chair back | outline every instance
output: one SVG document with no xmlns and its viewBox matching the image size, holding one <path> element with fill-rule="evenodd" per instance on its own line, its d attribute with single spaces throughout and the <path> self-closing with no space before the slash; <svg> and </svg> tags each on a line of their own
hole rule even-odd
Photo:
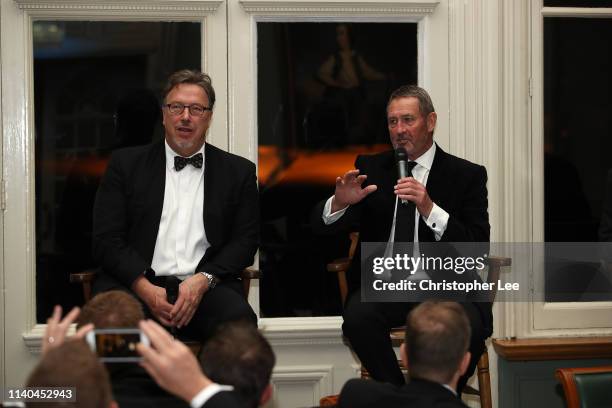
<svg viewBox="0 0 612 408">
<path fill-rule="evenodd" d="M 501 268 L 507 266 L 511 266 L 511 258 L 494 256 L 489 256 L 487 259 L 488 269 L 486 282 L 493 285 L 494 290 L 490 292 L 490 302 L 493 303 L 496 297 L 498 286 L 497 284 L 499 279 Z"/>
<path fill-rule="evenodd" d="M 555 374 L 560 383 L 562 384 L 567 404 L 567 408 L 585 408 L 612 407 L 612 393 L 610 390 L 612 386 L 612 366 L 601 366 L 599 367 L 575 368 L 563 368 L 557 369 Z"/>
<path fill-rule="evenodd" d="M 357 245 L 359 241 L 359 232 L 350 232 L 349 236 L 351 243 L 349 248 L 348 257 L 336 259 L 327 264 L 327 270 L 337 275 L 342 304 L 344 305 L 348 294 L 346 274 L 350 266 L 356 250 Z M 493 285 L 494 290 L 488 293 L 490 303 L 494 303 L 497 292 L 497 285 L 502 267 L 511 266 L 511 258 L 496 256 L 489 256 L 486 260 L 488 268 L 486 282 Z"/>
</svg>

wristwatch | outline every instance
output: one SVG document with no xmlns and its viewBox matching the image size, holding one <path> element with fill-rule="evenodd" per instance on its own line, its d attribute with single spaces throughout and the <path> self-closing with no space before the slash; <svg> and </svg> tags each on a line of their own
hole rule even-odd
<svg viewBox="0 0 612 408">
<path fill-rule="evenodd" d="M 144 275 L 148 281 L 152 282 L 152 279 L 155 278 L 156 274 L 154 270 L 150 267 L 144 271 Z"/>
<path fill-rule="evenodd" d="M 213 289 L 216 285 L 218 280 L 215 276 L 209 273 L 201 271 L 200 273 L 207 278 L 208 282 L 208 287 L 209 289 Z"/>
</svg>

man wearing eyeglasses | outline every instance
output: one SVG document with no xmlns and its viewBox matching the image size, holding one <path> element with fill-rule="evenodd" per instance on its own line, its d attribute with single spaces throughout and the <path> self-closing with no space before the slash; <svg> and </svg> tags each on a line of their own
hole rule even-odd
<svg viewBox="0 0 612 408">
<path fill-rule="evenodd" d="M 162 109 L 165 139 L 149 145 L 119 150 L 113 154 L 99 189 L 94 207 L 93 254 L 103 268 L 94 285 L 95 292 L 121 288 L 132 291 L 143 303 L 152 317 L 186 337 L 201 340 L 207 339 L 219 324 L 231 320 L 249 320 L 256 324 L 256 316 L 244 298 L 242 284 L 239 279 L 240 271 L 251 264 L 258 245 L 259 214 L 255 167 L 253 163 L 241 157 L 223 151 L 205 142 L 212 117 L 215 95 L 209 76 L 198 71 L 182 70 L 171 75 L 164 91 Z"/>
</svg>

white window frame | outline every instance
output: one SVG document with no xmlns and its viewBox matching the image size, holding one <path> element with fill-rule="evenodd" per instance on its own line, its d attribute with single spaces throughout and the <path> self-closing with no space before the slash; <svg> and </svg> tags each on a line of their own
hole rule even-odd
<svg viewBox="0 0 612 408">
<path fill-rule="evenodd" d="M 361 0 L 334 0 L 330 1 L 292 0 L 262 1 L 258 0 L 228 1 L 229 91 L 229 150 L 246 157 L 257 163 L 258 158 L 257 119 L 257 22 L 336 22 L 340 21 L 363 22 L 418 22 L 418 83 L 430 91 L 438 112 L 449 112 L 449 91 L 448 18 L 448 0 L 426 0 L 422 1 L 392 0 L 373 2 Z M 296 330 L 302 333 L 297 337 L 326 338 L 329 343 L 338 344 L 342 342 L 340 329 L 342 321 L 340 316 L 328 317 L 290 318 L 262 318 L 259 325 L 265 327 L 267 335 L 273 335 L 271 342 L 296 336 Z M 436 131 L 436 141 L 446 148 L 450 144 L 449 119 L 439 121 Z"/>
<path fill-rule="evenodd" d="M 532 95 L 531 102 L 531 162 L 533 198 L 532 204 L 533 223 L 532 242 L 544 242 L 544 157 L 543 146 L 544 141 L 543 128 L 544 90 L 543 65 L 544 37 L 543 28 L 544 18 L 565 17 L 594 18 L 612 18 L 612 8 L 543 7 L 543 0 L 532 0 L 531 5 L 531 69 L 530 90 Z M 608 335 L 612 333 L 612 302 L 544 302 L 534 301 L 529 304 L 529 311 L 522 310 L 525 319 L 519 319 L 518 336 L 525 337 L 557 336 L 570 335 L 578 336 L 595 335 Z M 543 288 L 543 281 L 531 282 L 541 292 Z M 531 265 L 530 268 L 542 268 L 537 265 Z"/>
<path fill-rule="evenodd" d="M 440 5 L 447 0 L 424 0 L 420 1 L 396 0 L 374 2 L 362 0 L 333 0 L 329 1 L 293 0 L 262 1 L 258 0 L 239 0 L 228 2 L 229 55 L 228 59 L 230 88 L 228 97 L 229 101 L 229 138 L 230 150 L 257 162 L 257 136 L 257 22 L 263 21 L 284 22 L 331 22 L 342 21 L 365 22 L 418 22 L 418 46 L 419 84 L 429 88 L 438 110 L 448 112 L 448 29 L 447 14 Z M 441 123 L 436 132 L 437 140 L 444 145 L 448 145 L 448 123 Z"/>
<path fill-rule="evenodd" d="M 4 176 L 7 200 L 4 233 L 9 239 L 5 240 L 3 250 L 5 278 L 7 290 L 4 294 L 4 305 L 10 305 L 11 318 L 4 321 L 4 359 L 2 384 L 9 386 L 19 386 L 35 362 L 40 346 L 40 341 L 46 325 L 36 324 L 35 313 L 36 308 L 35 249 L 34 159 L 33 60 L 32 23 L 37 20 L 110 21 L 188 21 L 202 23 L 202 67 L 215 78 L 215 84 L 220 90 L 227 87 L 226 44 L 226 8 L 221 0 L 150 0 L 145 2 L 137 0 L 100 1 L 96 0 L 3 0 L 0 26 L 2 30 L 2 102 Z M 210 131 L 210 142 L 227 149 L 227 105 L 224 92 L 220 92 L 219 102 Z"/>
</svg>

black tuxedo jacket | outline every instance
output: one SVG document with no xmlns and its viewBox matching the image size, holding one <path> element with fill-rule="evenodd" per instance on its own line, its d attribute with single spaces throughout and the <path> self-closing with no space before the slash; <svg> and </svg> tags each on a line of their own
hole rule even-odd
<svg viewBox="0 0 612 408">
<path fill-rule="evenodd" d="M 109 373 L 114 399 L 120 407 L 139 408 L 190 408 L 190 404 L 185 402 L 161 389 L 155 382 L 151 376 L 138 364 L 130 363 L 107 363 L 106 367 Z"/>
<path fill-rule="evenodd" d="M 467 407 L 462 401 L 449 390 L 440 384 L 424 380 L 413 379 L 406 385 L 398 387 L 388 383 L 382 383 L 372 380 L 352 379 L 347 382 L 342 389 L 339 399 L 338 408 L 377 408 L 381 407 L 390 408 L 463 408 Z"/>
<path fill-rule="evenodd" d="M 93 255 L 104 271 L 95 284 L 96 291 L 107 290 L 121 285 L 130 288 L 133 281 L 151 266 L 164 200 L 166 163 L 164 140 L 149 145 L 118 150 L 112 155 L 98 191 L 94 207 L 93 238 Z M 211 245 L 203 256 L 194 272 L 204 271 L 212 274 L 224 281 L 236 280 L 241 270 L 252 264 L 259 240 L 259 209 L 255 165 L 246 159 L 223 151 L 207 143 L 205 147 L 204 201 L 202 218 L 207 238 Z"/>
<path fill-rule="evenodd" d="M 484 167 L 444 152 L 440 147 L 436 145 L 436 151 L 427 181 L 426 188 L 431 200 L 450 214 L 447 226 L 440 242 L 490 242 L 490 228 L 488 215 L 487 174 Z M 321 202 L 313 213 L 313 229 L 319 233 L 335 233 L 353 231 L 360 231 L 359 242 L 388 242 L 395 210 L 394 186 L 397 182 L 397 168 L 393 150 L 373 155 L 358 156 L 355 162 L 355 168 L 368 177 L 362 187 L 373 184 L 377 186 L 377 190 L 369 195 L 356 205 L 350 206 L 341 218 L 327 227 L 323 222 L 321 216 L 325 202 Z M 359 286 L 361 274 L 361 245 L 358 244 L 347 278 L 350 291 L 356 290 Z M 418 242 L 435 242 L 434 233 L 419 216 Z M 478 303 L 486 328 L 492 329 L 492 319 L 490 304 Z"/>
<path fill-rule="evenodd" d="M 207 402 L 200 407 L 203 408 L 245 408 L 249 406 L 248 404 L 244 403 L 237 393 L 233 391 L 222 391 L 212 396 Z"/>
</svg>

